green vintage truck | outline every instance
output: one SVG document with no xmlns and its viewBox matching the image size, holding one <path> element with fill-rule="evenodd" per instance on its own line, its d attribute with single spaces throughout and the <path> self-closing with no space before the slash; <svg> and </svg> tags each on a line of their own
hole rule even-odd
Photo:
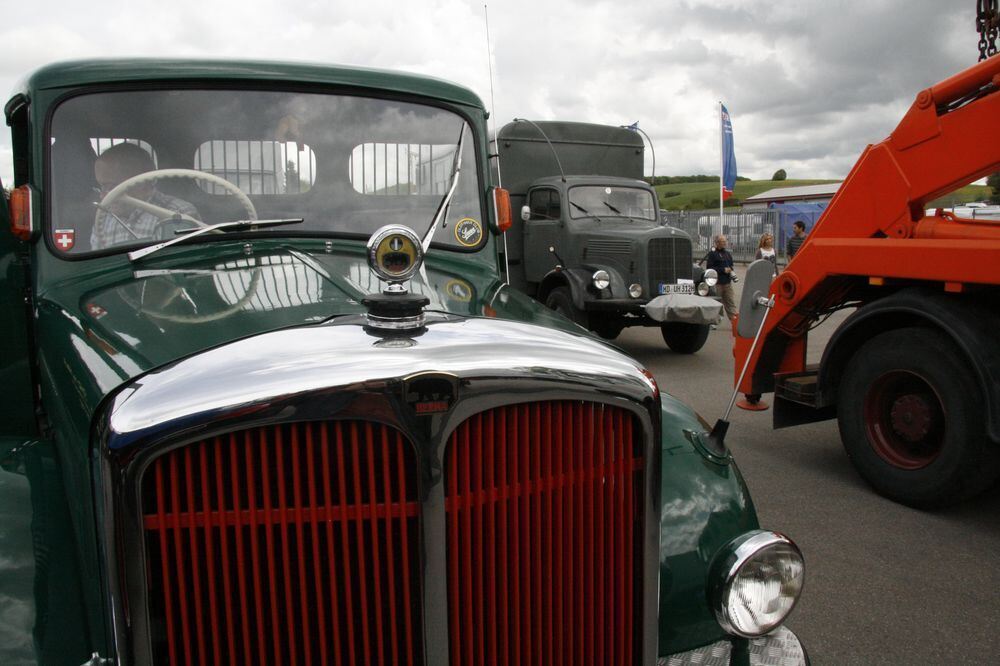
<svg viewBox="0 0 1000 666">
<path fill-rule="evenodd" d="M 501 184 L 509 191 L 515 214 L 512 230 L 506 234 L 505 257 L 511 284 L 604 338 L 615 339 L 626 326 L 658 326 L 668 347 L 678 353 L 695 353 L 705 344 L 711 327 L 720 318 L 721 304 L 708 296 L 717 279 L 714 269 L 706 272 L 694 264 L 692 240 L 683 230 L 661 225 L 656 193 L 643 179 L 645 146 L 639 133 L 623 127 L 564 121 L 534 121 L 519 119 L 500 128 L 495 143 Z"/>
<path fill-rule="evenodd" d="M 374 70 L 263 62 L 104 60 L 54 64 L 32 73 L 4 107 L 14 150 L 12 191 L 0 217 L 0 279 L 3 400 L 0 404 L 0 664 L 569 663 L 805 663 L 803 648 L 783 623 L 803 588 L 803 563 L 798 548 L 782 534 L 761 530 L 745 485 L 728 451 L 705 438 L 706 422 L 665 392 L 644 368 L 506 284 L 498 257 L 510 216 L 509 196 L 489 179 L 486 111 L 475 93 L 441 80 Z"/>
</svg>

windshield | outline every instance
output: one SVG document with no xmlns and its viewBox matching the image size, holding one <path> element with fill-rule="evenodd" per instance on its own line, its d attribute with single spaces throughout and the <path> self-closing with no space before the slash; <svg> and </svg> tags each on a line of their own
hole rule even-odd
<svg viewBox="0 0 1000 666">
<path fill-rule="evenodd" d="M 57 108 L 51 121 L 51 211 L 49 232 L 53 247 L 66 254 L 132 249 L 176 237 L 179 231 L 235 220 L 301 219 L 303 223 L 257 230 L 257 234 L 365 237 L 386 224 L 405 224 L 423 238 L 453 183 L 457 151 L 463 133 L 461 171 L 454 193 L 432 238 L 434 244 L 463 250 L 480 248 L 488 235 L 480 202 L 475 143 L 464 119 L 453 112 L 420 104 L 355 96 L 273 91 L 207 90 L 157 90 L 95 93 L 70 98 Z M 200 241 L 220 237 L 222 231 L 199 236 Z"/>
<path fill-rule="evenodd" d="M 597 185 L 573 186 L 568 192 L 571 218 L 596 217 L 600 218 L 615 217 L 656 221 L 656 203 L 651 193 L 647 190 L 634 187 Z"/>
</svg>

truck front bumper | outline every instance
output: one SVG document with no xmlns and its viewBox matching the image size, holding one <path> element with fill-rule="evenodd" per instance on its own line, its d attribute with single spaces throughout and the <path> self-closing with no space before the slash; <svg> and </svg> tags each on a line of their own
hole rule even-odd
<svg viewBox="0 0 1000 666">
<path fill-rule="evenodd" d="M 737 639 L 735 648 L 733 640 L 724 640 L 693 650 L 664 657 L 657 659 L 657 666 L 677 666 L 700 665 L 725 666 L 731 664 L 748 664 L 752 666 L 809 666 L 809 658 L 802 644 L 792 631 L 784 627 L 780 627 L 770 634 L 759 638 L 746 640 Z M 743 644 L 747 649 L 743 651 Z"/>
<path fill-rule="evenodd" d="M 721 317 L 722 305 L 719 301 L 707 297 L 685 294 L 669 294 L 656 297 L 644 306 L 645 311 L 650 318 L 659 322 L 675 322 L 704 325 L 717 323 Z"/>
</svg>

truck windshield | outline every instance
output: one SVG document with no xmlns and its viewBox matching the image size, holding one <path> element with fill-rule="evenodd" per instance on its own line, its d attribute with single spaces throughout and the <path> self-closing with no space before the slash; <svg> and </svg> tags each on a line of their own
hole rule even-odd
<svg viewBox="0 0 1000 666">
<path fill-rule="evenodd" d="M 620 217 L 656 221 L 656 204 L 652 195 L 648 190 L 634 187 L 597 185 L 574 186 L 568 191 L 571 218 L 596 217 L 602 218 L 611 217 Z"/>
<path fill-rule="evenodd" d="M 132 249 L 175 237 L 179 231 L 233 220 L 302 218 L 302 224 L 259 229 L 258 234 L 365 237 L 390 222 L 408 225 L 423 237 L 452 183 L 456 153 L 463 132 L 462 171 L 446 213 L 434 233 L 432 244 L 463 250 L 481 248 L 487 236 L 472 132 L 461 115 L 439 108 L 410 102 L 342 95 L 258 90 L 181 90 L 99 92 L 71 97 L 57 108 L 51 121 L 49 186 L 51 204 L 48 233 L 55 249 L 71 255 Z M 202 241 L 222 236 L 219 232 L 200 235 Z"/>
</svg>

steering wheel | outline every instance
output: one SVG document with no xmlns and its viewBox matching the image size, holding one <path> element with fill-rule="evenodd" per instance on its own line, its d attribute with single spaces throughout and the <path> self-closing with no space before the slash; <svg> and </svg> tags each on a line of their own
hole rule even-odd
<svg viewBox="0 0 1000 666">
<path fill-rule="evenodd" d="M 220 320 L 238 312 L 255 296 L 263 276 L 261 265 L 255 261 L 247 267 L 250 271 L 250 278 L 242 293 L 231 303 L 226 303 L 214 310 L 199 309 L 205 304 L 206 295 L 196 282 L 211 276 L 215 292 L 223 301 L 227 300 L 219 290 L 218 275 L 205 275 L 198 271 L 190 271 L 190 275 L 184 270 L 171 271 L 167 274 L 146 279 L 138 285 L 138 294 L 126 296 L 124 292 L 121 296 L 143 314 L 155 319 L 184 324 L 200 324 Z M 194 280 L 195 284 L 187 284 L 189 279 Z"/>
<path fill-rule="evenodd" d="M 209 226 L 203 222 L 192 217 L 127 195 L 128 190 L 139 185 L 153 182 L 158 179 L 183 178 L 203 181 L 221 187 L 234 196 L 246 210 L 248 219 L 257 220 L 257 213 L 253 204 L 245 193 L 236 185 L 225 179 L 210 173 L 189 169 L 172 168 L 148 171 L 129 178 L 116 186 L 104 196 L 98 205 L 98 218 L 101 210 L 106 209 L 119 200 L 158 216 L 162 223 L 178 218 L 201 227 Z"/>
</svg>

